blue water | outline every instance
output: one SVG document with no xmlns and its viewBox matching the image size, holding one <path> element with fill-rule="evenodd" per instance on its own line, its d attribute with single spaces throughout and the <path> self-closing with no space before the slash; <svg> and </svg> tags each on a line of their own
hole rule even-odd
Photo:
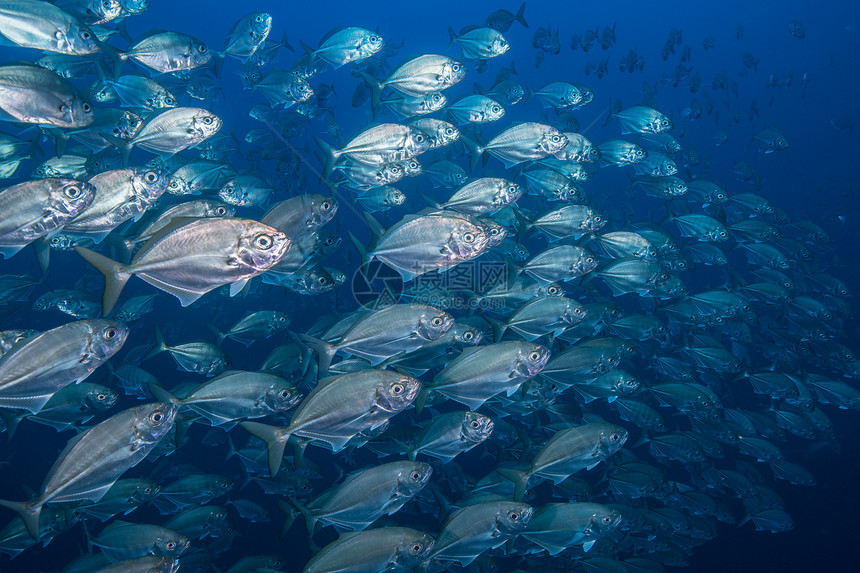
<svg viewBox="0 0 860 573">
<path fill-rule="evenodd" d="M 723 2 L 708 6 L 687 2 L 564 3 L 531 1 L 525 12 L 529 30 L 515 23 L 505 35 L 513 47 L 509 53 L 492 61 L 483 75 L 471 68 L 463 81 L 446 92 L 449 102 L 471 92 L 474 81 L 489 88 L 500 68 L 516 63 L 516 80 L 535 89 L 552 80 L 577 81 L 594 89 L 595 100 L 575 113 L 583 134 L 596 143 L 618 135 L 617 123 L 602 128 L 612 98 L 633 106 L 641 100 L 643 82 L 655 87 L 659 109 L 674 117 L 676 138 L 696 149 L 703 162 L 689 171 L 721 183 L 730 193 L 758 192 L 797 220 L 812 220 L 832 236 L 832 258 L 820 266 L 860 294 L 860 276 L 854 263 L 858 248 L 857 133 L 835 130 L 829 122 L 844 115 L 857 123 L 858 69 L 860 10 L 846 2 Z M 860 414 L 827 408 L 840 437 L 843 451 L 795 447 L 790 458 L 813 472 L 819 484 L 809 489 L 780 482 L 771 485 L 783 498 L 796 526 L 792 532 L 772 534 L 721 524 L 718 538 L 694 550 L 689 571 L 853 571 L 860 495 L 855 479 L 860 471 Z M 405 40 L 399 54 L 388 61 L 390 66 L 420 53 L 456 54 L 448 45 L 447 29 L 482 23 L 488 14 L 501 6 L 515 12 L 518 3 L 472 2 L 268 2 L 248 3 L 188 0 L 155 0 L 147 12 L 126 22 L 131 38 L 156 28 L 186 32 L 218 50 L 234 22 L 251 10 L 266 10 L 274 17 L 270 39 L 280 38 L 282 29 L 300 53 L 300 40 L 314 47 L 324 34 L 336 26 L 361 26 L 378 31 L 390 44 Z M 210 337 L 209 321 L 225 329 L 249 310 L 280 309 L 293 316 L 292 330 L 303 332 L 326 310 L 350 311 L 357 306 L 347 284 L 325 295 L 302 296 L 265 286 L 246 299 L 227 299 L 210 293 L 207 305 L 181 309 L 172 297 L 160 298 L 154 314 L 136 324 L 123 351 L 151 342 L 154 324 L 162 326 L 169 344 Z M 0 443 L 0 473 L 2 498 L 24 499 L 23 485 L 36 490 L 70 432 L 58 437 L 53 429 L 25 422 L 11 443 Z M 288 571 L 299 571 L 310 554 L 298 524 L 286 540 L 277 541 L 280 515 L 272 525 L 233 522 L 241 534 L 219 563 L 222 567 L 247 554 L 270 552 L 290 556 Z M 261 126 L 246 115 L 252 105 L 265 101 L 260 93 L 243 90 L 236 60 L 227 58 L 221 76 L 223 95 L 218 101 L 185 103 L 208 108 L 224 119 L 223 132 L 242 138 L 247 130 Z M 59 570 L 86 547 L 81 526 L 53 541 L 48 550 L 30 549 L 12 562 L 0 555 L 0 572 Z M 333 112 L 347 140 L 372 119 L 369 104 L 354 109 L 349 101 L 358 81 L 346 67 L 311 78 L 311 86 L 334 83 Z M 679 29 L 692 52 L 688 66 L 702 77 L 702 90 L 692 95 L 685 78 L 674 88 L 669 81 L 680 59 L 680 50 L 665 61 L 659 55 L 670 29 Z M 307 192 L 327 192 L 316 177 L 321 169 L 312 137 L 326 130 L 319 118 L 311 122 L 304 137 L 290 142 L 302 155 Z M 46 285 L 70 289 L 82 275 L 96 276 L 75 253 L 54 253 Z M 69 321 L 63 314 L 18 308 L 0 310 L 0 327 L 23 324 L 44 331 Z M 424 177 L 397 185 L 408 197 L 405 205 L 380 218 L 388 225 L 423 207 L 418 190 L 442 201 L 449 190 L 432 190 Z M 225 448 L 183 448 L 176 458 L 242 480 L 238 465 L 220 460 Z M 286 342 L 285 337 L 258 342 L 249 350 L 230 340 L 223 345 L 236 369 L 255 369 L 273 347 Z M 593 200 L 601 203 L 609 192 L 622 195 L 630 182 L 626 169 L 603 169 L 585 186 Z M 597 46 L 587 53 L 569 48 L 571 35 L 617 23 L 617 43 L 607 52 Z M 367 238 L 367 229 L 341 189 L 339 214 L 326 229 L 346 237 L 348 229 Z M 541 67 L 536 69 L 532 35 L 541 25 L 559 29 L 561 54 L 547 55 Z M 787 151 L 762 155 L 750 141 L 753 133 L 771 125 L 779 126 L 791 144 Z M 166 353 L 145 364 L 167 386 L 200 378 L 177 371 Z M 720 72 L 737 84 L 738 96 L 727 109 L 710 88 L 712 78 Z M 537 118 L 542 111 L 537 100 L 510 106 L 500 125 Z M 0 274 L 37 272 L 33 255 L 27 249 L 12 260 L 0 261 Z M 343 268 L 350 277 L 360 260 L 347 240 L 325 265 Z M 760 176 L 761 189 L 737 180 L 731 170 L 736 161 L 745 160 Z M 618 70 L 618 61 L 633 47 L 645 58 L 644 70 L 630 74 Z M 659 221 L 665 207 L 654 198 L 636 201 L 637 215 Z M 709 96 L 719 117 L 705 113 L 697 120 L 685 119 L 683 110 L 695 99 L 704 107 Z M 0 56 L 3 61 L 32 60 L 35 52 L 3 47 Z M 608 75 L 601 79 L 584 73 L 585 66 L 609 57 Z M 847 320 L 841 343 L 859 348 L 856 322 Z M 281 50 L 272 67 L 289 69 L 299 54 Z M 155 289 L 133 278 L 124 295 L 151 294 Z M 807 33 L 803 43 L 788 32 L 790 20 L 801 20 Z M 794 77 L 790 87 L 768 87 L 768 77 L 790 74 Z M 163 519 L 150 507 L 131 514 L 135 521 Z M 330 459 L 326 451 L 310 448 L 307 456 L 323 463 Z M 728 142 L 716 147 L 717 122 L 728 134 Z M 742 59 L 747 51 L 758 61 L 756 70 L 746 69 Z M 207 429 L 197 426 L 191 432 L 192 443 L 199 443 Z M 131 163 L 147 162 L 151 155 L 137 151 Z M 488 171 L 503 174 L 501 165 L 491 158 Z M 153 467 L 145 463 L 129 475 L 144 475 Z M 705 52 L 701 43 L 712 35 L 716 46 Z M 108 384 L 104 368 L 90 380 Z M 462 461 L 481 471 L 477 455 Z M 322 544 L 333 537 L 328 530 L 316 540 Z M 250 168 L 249 162 L 237 157 L 235 167 Z M 261 212 L 248 209 L 244 216 L 260 218 Z M 760 116 L 748 117 L 754 101 Z M 491 124 L 483 133 L 492 135 L 499 129 Z M 369 462 L 373 455 L 362 452 L 358 459 Z M 742 121 L 729 121 L 736 108 Z"/>
</svg>

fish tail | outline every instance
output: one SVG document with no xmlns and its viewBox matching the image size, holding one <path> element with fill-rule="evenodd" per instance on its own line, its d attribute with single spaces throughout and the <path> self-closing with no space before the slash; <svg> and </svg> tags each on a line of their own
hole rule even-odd
<svg viewBox="0 0 860 573">
<path fill-rule="evenodd" d="M 298 334 L 299 340 L 317 353 L 319 362 L 318 371 L 318 376 L 324 376 L 327 372 L 333 358 L 337 350 L 335 346 L 327 342 L 306 334 Z"/>
<path fill-rule="evenodd" d="M 362 271 L 366 274 L 368 266 L 370 262 L 370 258 L 364 245 L 353 235 L 351 231 L 347 231 L 351 241 L 355 247 L 359 254 L 361 258 L 361 267 Z"/>
<path fill-rule="evenodd" d="M 128 56 L 119 50 L 105 43 L 101 43 L 101 50 L 108 55 L 113 64 L 113 78 L 119 78 L 125 62 L 128 58 Z"/>
<path fill-rule="evenodd" d="M 501 476 L 515 484 L 515 488 L 514 501 L 521 501 L 524 495 L 529 477 L 529 473 L 526 471 L 509 468 L 497 468 L 496 470 Z"/>
<path fill-rule="evenodd" d="M 414 403 L 416 414 L 420 414 L 423 409 L 426 402 L 430 395 L 431 391 L 426 384 L 422 384 L 419 392 L 416 398 Z"/>
<path fill-rule="evenodd" d="M 216 337 L 219 347 L 227 337 L 227 334 L 221 332 L 213 323 L 208 323 L 207 326 L 213 333 Z"/>
<path fill-rule="evenodd" d="M 519 8 L 515 16 L 515 19 L 522 24 L 525 28 L 529 28 L 528 24 L 524 17 L 524 13 L 526 5 L 526 2 L 523 2 Z"/>
<path fill-rule="evenodd" d="M 378 107 L 380 103 L 383 84 L 379 80 L 365 72 L 360 72 L 361 76 L 367 84 L 367 85 L 371 87 L 372 92 L 371 105 L 374 109 Z"/>
<path fill-rule="evenodd" d="M 214 73 L 216 78 L 220 78 L 226 54 L 225 52 L 214 50 L 212 50 L 214 56 L 212 59 L 214 69 Z"/>
<path fill-rule="evenodd" d="M 151 394 L 160 402 L 170 403 L 178 406 L 182 401 L 158 384 L 151 381 L 147 386 Z"/>
<path fill-rule="evenodd" d="M 610 96 L 608 110 L 608 114 L 606 119 L 603 124 L 603 128 L 604 127 L 608 126 L 615 117 L 615 113 L 613 111 L 613 106 L 612 99 Z"/>
<path fill-rule="evenodd" d="M 484 317 L 490 324 L 492 328 L 494 342 L 496 343 L 500 342 L 507 328 L 505 324 L 498 320 L 489 318 L 490 317 Z"/>
<path fill-rule="evenodd" d="M 449 43 L 448 48 L 450 49 L 453 44 L 458 38 L 458 36 L 454 29 L 450 26 L 448 28 L 449 39 Z"/>
<path fill-rule="evenodd" d="M 300 512 L 279 499 L 275 499 L 278 508 L 284 515 L 284 522 L 280 531 L 279 537 L 283 539 L 287 535 L 299 513 Z M 293 503 L 293 498 L 288 498 Z"/>
<path fill-rule="evenodd" d="M 287 36 L 286 31 L 282 31 L 282 36 L 280 42 L 281 46 L 287 48 L 290 52 L 295 52 L 295 48 L 289 43 Z"/>
<path fill-rule="evenodd" d="M 337 150 L 335 150 L 333 146 L 316 136 L 314 139 L 325 155 L 324 167 L 323 172 L 326 179 L 330 176 L 335 162 L 337 158 Z"/>
<path fill-rule="evenodd" d="M 26 413 L 16 415 L 12 410 L 0 409 L 0 419 L 2 419 L 5 424 L 7 437 L 6 440 L 11 440 L 21 420 L 25 417 Z"/>
<path fill-rule="evenodd" d="M 78 254 L 105 276 L 105 285 L 103 299 L 103 315 L 107 315 L 115 305 L 121 292 L 128 281 L 132 274 L 123 270 L 123 265 L 109 258 L 89 249 L 83 247 L 75 246 L 75 249 Z"/>
<path fill-rule="evenodd" d="M 40 499 L 32 502 L 23 502 L 9 501 L 0 499 L 0 506 L 5 507 L 18 513 L 25 525 L 29 533 L 34 540 L 39 540 L 40 536 L 39 527 L 39 521 L 43 503 Z"/>
<path fill-rule="evenodd" d="M 309 536 L 313 536 L 318 522 L 317 518 L 315 518 L 309 510 L 293 497 L 289 497 L 288 499 L 293 506 L 305 517 L 306 525 Z"/>
<path fill-rule="evenodd" d="M 167 348 L 161 330 L 156 325 L 155 330 L 156 344 L 154 348 L 148 353 L 144 356 L 143 360 L 147 360 L 160 353 L 168 349 Z"/>
<path fill-rule="evenodd" d="M 70 136 L 62 130 L 57 128 L 46 128 L 46 131 L 55 139 L 56 155 L 59 159 L 64 155 Z"/>
<path fill-rule="evenodd" d="M 253 435 L 263 440 L 267 443 L 268 455 L 268 462 L 270 474 L 273 477 L 277 475 L 283 458 L 285 447 L 291 433 L 285 428 L 268 425 L 256 422 L 242 422 L 240 425 L 247 431 Z"/>
<path fill-rule="evenodd" d="M 479 146 L 477 142 L 461 134 L 460 139 L 466 146 L 470 154 L 470 170 L 474 170 L 484 150 Z"/>
</svg>

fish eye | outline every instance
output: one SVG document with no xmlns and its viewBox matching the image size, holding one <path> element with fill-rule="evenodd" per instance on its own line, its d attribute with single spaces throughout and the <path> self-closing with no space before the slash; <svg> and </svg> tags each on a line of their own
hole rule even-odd
<svg viewBox="0 0 860 573">
<path fill-rule="evenodd" d="M 82 30 L 81 37 L 82 39 L 87 40 L 91 39 L 92 36 L 90 32 L 86 30 L 84 30 L 83 32 Z"/>
<path fill-rule="evenodd" d="M 609 525 L 612 523 L 612 519 L 608 516 L 605 516 L 602 521 L 605 525 Z"/>
<path fill-rule="evenodd" d="M 573 312 L 578 315 L 582 314 L 582 308 L 578 307 L 576 308 L 575 308 Z"/>
<path fill-rule="evenodd" d="M 601 222 L 602 221 L 602 217 L 601 216 L 597 216 L 593 219 L 597 222 Z"/>
<path fill-rule="evenodd" d="M 474 429 L 479 429 L 480 427 L 480 422 L 477 420 L 473 420 L 470 422 L 470 426 Z"/>
<path fill-rule="evenodd" d="M 272 247 L 274 242 L 271 236 L 264 234 L 259 234 L 254 240 L 254 247 L 260 250 L 267 250 Z"/>
<path fill-rule="evenodd" d="M 491 105 L 491 111 L 494 113 L 498 113 L 501 111 L 501 107 L 497 105 L 493 105 L 492 107 Z"/>
<path fill-rule="evenodd" d="M 466 243 L 471 243 L 473 242 L 475 238 L 474 234 L 470 233 L 465 233 L 467 234 L 464 234 L 463 238 Z"/>
<path fill-rule="evenodd" d="M 89 103 L 84 102 L 82 105 L 82 108 L 84 112 L 89 112 L 91 111 L 91 107 Z"/>
<path fill-rule="evenodd" d="M 539 352 L 535 351 L 529 354 L 529 360 L 533 362 L 535 362 L 539 360 L 541 356 Z"/>
<path fill-rule="evenodd" d="M 561 141 L 561 137 L 558 135 L 554 135 L 551 137 L 551 141 L 555 143 L 559 143 Z"/>
<path fill-rule="evenodd" d="M 331 208 L 331 204 L 330 201 L 326 201 L 323 201 L 321 205 L 321 210 L 323 211 L 327 211 Z"/>
<path fill-rule="evenodd" d="M 398 395 L 402 394 L 404 390 L 404 385 L 398 383 L 391 386 L 391 393 L 394 395 Z"/>
<path fill-rule="evenodd" d="M 200 53 L 205 53 L 207 52 L 207 48 L 205 45 L 201 44 L 197 48 Z"/>
<path fill-rule="evenodd" d="M 81 190 L 79 187 L 75 186 L 71 186 L 66 189 L 66 190 L 65 194 L 70 198 L 76 198 L 80 196 L 81 194 Z"/>
<path fill-rule="evenodd" d="M 415 543 L 410 548 L 413 554 L 419 554 L 423 548 L 423 545 L 419 544 L 420 543 Z"/>
<path fill-rule="evenodd" d="M 284 389 L 280 391 L 278 395 L 280 399 L 284 400 L 288 398 L 290 395 L 289 391 L 285 389 Z"/>
<path fill-rule="evenodd" d="M 156 425 L 160 425 L 164 421 L 165 417 L 163 413 L 158 411 L 152 413 L 149 417 L 150 422 Z"/>
<path fill-rule="evenodd" d="M 227 215 L 227 211 L 225 207 L 221 206 L 217 207 L 215 211 L 216 215 L 221 216 Z"/>
<path fill-rule="evenodd" d="M 97 401 L 104 401 L 107 399 L 107 395 L 103 393 L 101 393 L 96 396 Z"/>
<path fill-rule="evenodd" d="M 455 132 L 454 128 L 448 127 L 449 128 L 445 128 L 445 134 L 451 136 L 455 133 Z"/>
<path fill-rule="evenodd" d="M 510 520 L 515 522 L 519 520 L 520 516 L 516 511 L 513 511 L 508 514 Z"/>
<path fill-rule="evenodd" d="M 592 257 L 587 257 L 586 259 L 586 263 L 590 264 L 594 262 L 594 258 Z"/>
<path fill-rule="evenodd" d="M 118 332 L 118 331 L 115 327 L 110 327 L 106 329 L 104 333 L 104 337 L 109 340 L 112 339 L 117 336 Z"/>
<path fill-rule="evenodd" d="M 618 433 L 614 433 L 610 435 L 610 441 L 614 443 L 619 441 L 620 440 L 620 436 Z"/>
<path fill-rule="evenodd" d="M 474 335 L 470 332 L 466 332 L 465 334 L 464 332 L 463 338 L 465 341 L 469 341 L 472 340 L 473 336 Z"/>
<path fill-rule="evenodd" d="M 158 179 L 158 175 L 154 172 L 146 172 L 145 177 L 146 181 L 150 183 L 155 183 Z"/>
<path fill-rule="evenodd" d="M 209 124 L 211 124 L 213 120 L 211 116 L 206 116 L 203 120 L 204 123 L 208 125 Z"/>
<path fill-rule="evenodd" d="M 410 475 L 410 478 L 414 481 L 418 481 L 421 477 L 421 473 L 417 471 L 413 471 Z"/>
<path fill-rule="evenodd" d="M 457 63 L 454 63 L 452 67 L 452 70 L 455 72 L 459 72 L 462 68 L 461 64 Z"/>
<path fill-rule="evenodd" d="M 257 15 L 255 19 L 255 21 L 259 23 L 263 22 L 264 19 L 262 15 Z"/>
<path fill-rule="evenodd" d="M 173 541 L 169 541 L 166 545 L 167 549 L 171 550 L 175 549 L 177 544 Z"/>
<path fill-rule="evenodd" d="M 327 284 L 327 280 L 326 277 L 322 276 L 321 276 L 317 278 L 317 282 L 319 285 L 323 285 Z"/>
<path fill-rule="evenodd" d="M 423 135 L 419 133 L 415 135 L 414 140 L 417 143 L 423 143 L 425 139 L 424 135 Z"/>
<path fill-rule="evenodd" d="M 441 326 L 443 322 L 442 318 L 437 316 L 438 317 L 434 317 L 431 321 L 431 325 L 435 327 L 439 327 Z"/>
</svg>

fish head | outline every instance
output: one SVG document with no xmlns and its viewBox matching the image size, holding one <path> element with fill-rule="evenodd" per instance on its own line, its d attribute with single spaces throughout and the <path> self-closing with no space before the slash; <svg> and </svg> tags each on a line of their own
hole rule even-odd
<svg viewBox="0 0 860 573">
<path fill-rule="evenodd" d="M 261 41 L 267 37 L 271 31 L 272 27 L 272 16 L 265 12 L 255 12 L 249 15 L 248 24 L 251 31 L 256 40 Z"/>
<path fill-rule="evenodd" d="M 446 312 L 430 307 L 426 307 L 427 311 L 419 319 L 415 334 L 422 339 L 428 341 L 438 340 L 454 326 L 454 320 L 452 316 Z"/>
<path fill-rule="evenodd" d="M 189 131 L 194 133 L 199 138 L 206 139 L 217 133 L 220 129 L 222 125 L 222 121 L 220 117 L 206 110 L 198 109 L 191 119 Z"/>
<path fill-rule="evenodd" d="M 142 412 L 136 419 L 134 423 L 134 433 L 136 440 L 145 444 L 153 444 L 159 441 L 172 430 L 177 412 L 177 406 L 170 403 L 156 403 L 141 407 Z"/>
<path fill-rule="evenodd" d="M 433 147 L 434 141 L 429 135 L 419 129 L 410 127 L 406 136 L 406 140 L 403 148 L 412 156 L 420 155 Z M 429 94 L 428 99 L 436 95 L 441 96 L 444 100 L 444 96 L 438 91 L 433 94 Z"/>
<path fill-rule="evenodd" d="M 66 29 L 57 28 L 54 35 L 56 51 L 63 53 L 74 55 L 85 55 L 94 53 L 100 49 L 98 39 L 95 33 L 87 26 L 78 22 L 70 24 Z"/>
<path fill-rule="evenodd" d="M 109 409 L 115 405 L 119 397 L 116 391 L 109 388 L 97 385 L 88 390 L 85 400 L 88 406 L 94 410 L 100 411 L 104 411 Z"/>
<path fill-rule="evenodd" d="M 132 501 L 139 503 L 147 503 L 156 497 L 160 491 L 160 485 L 154 482 L 147 480 L 140 480 L 134 490 L 129 497 Z"/>
<path fill-rule="evenodd" d="M 488 247 L 489 241 L 489 236 L 482 228 L 466 220 L 459 220 L 452 230 L 448 242 L 448 248 L 453 255 L 455 262 L 466 260 L 473 258 L 482 252 Z"/>
<path fill-rule="evenodd" d="M 190 545 L 189 539 L 183 535 L 175 532 L 171 534 L 160 537 L 155 541 L 155 554 L 163 556 L 176 556 L 180 555 L 186 551 Z"/>
<path fill-rule="evenodd" d="M 117 120 L 111 131 L 114 136 L 121 139 L 126 140 L 132 139 L 144 122 L 143 118 L 136 114 L 127 110 L 123 110 Z"/>
<path fill-rule="evenodd" d="M 545 126 L 538 145 L 541 150 L 547 154 L 552 155 L 556 154 L 567 145 L 568 141 L 567 137 L 561 132 L 554 128 L 547 126 Z"/>
<path fill-rule="evenodd" d="M 588 314 L 587 308 L 573 300 L 570 300 L 564 307 L 559 319 L 559 323 L 570 326 L 577 324 L 585 319 Z"/>
<path fill-rule="evenodd" d="M 487 235 L 487 243 L 485 248 L 491 248 L 497 246 L 502 243 L 507 236 L 508 231 L 506 227 L 489 218 L 483 218 L 476 220 Z"/>
<path fill-rule="evenodd" d="M 49 182 L 50 188 L 47 209 L 66 218 L 73 218 L 85 210 L 94 200 L 96 193 L 96 189 L 91 183 L 68 179 L 57 179 Z"/>
<path fill-rule="evenodd" d="M 372 55 L 380 51 L 384 47 L 385 43 L 384 38 L 378 34 L 368 31 L 363 35 L 360 41 L 360 50 L 362 54 Z"/>
<path fill-rule="evenodd" d="M 88 353 L 102 360 L 106 359 L 114 355 L 123 345 L 129 333 L 128 327 L 122 323 L 111 320 L 93 320 L 89 322 L 89 336 Z"/>
<path fill-rule="evenodd" d="M 460 130 L 455 126 L 447 122 L 440 122 L 439 126 L 432 135 L 434 140 L 434 147 L 439 147 L 446 146 L 459 140 L 460 136 Z M 455 179 L 460 183 L 465 182 L 466 178 L 464 172 L 456 172 L 454 175 Z"/>
<path fill-rule="evenodd" d="M 235 206 L 216 202 L 212 202 L 205 205 L 203 216 L 208 218 L 221 217 L 231 217 L 235 215 Z M 173 177 L 168 187 L 168 193 L 174 186 L 174 182 L 179 180 L 182 184 L 187 185 L 183 180 Z"/>
<path fill-rule="evenodd" d="M 402 205 L 405 201 L 405 196 L 400 190 L 393 188 L 388 189 L 384 202 L 387 206 L 392 207 Z"/>
<path fill-rule="evenodd" d="M 188 182 L 183 178 L 175 175 L 171 177 L 166 190 L 169 194 L 176 195 L 185 195 L 191 192 Z"/>
<path fill-rule="evenodd" d="M 409 497 L 413 496 L 427 484 L 433 472 L 432 468 L 429 464 L 422 462 L 409 462 L 405 469 L 398 479 L 398 490 L 400 494 Z"/>
<path fill-rule="evenodd" d="M 500 531 L 505 534 L 517 534 L 525 529 L 533 516 L 534 510 L 530 505 L 519 502 L 508 502 L 501 505 L 500 509 L 500 513 L 497 519 L 497 526 Z"/>
<path fill-rule="evenodd" d="M 273 314 L 267 326 L 267 334 L 271 335 L 287 328 L 291 321 L 289 316 L 284 313 L 275 311 Z"/>
<path fill-rule="evenodd" d="M 414 531 L 414 535 L 406 536 L 399 541 L 396 553 L 397 569 L 407 570 L 415 568 L 429 558 L 435 546 L 435 539 L 428 534 L 416 531 Z"/>
<path fill-rule="evenodd" d="M 508 205 L 518 200 L 522 195 L 524 191 L 522 187 L 516 183 L 505 180 L 503 180 L 499 186 L 495 203 L 500 206 Z"/>
<path fill-rule="evenodd" d="M 160 168 L 156 168 L 150 169 L 142 168 L 134 170 L 132 177 L 132 185 L 135 194 L 138 199 L 145 203 L 150 204 L 160 197 L 168 187 L 170 180 L 170 175 L 168 171 Z"/>
<path fill-rule="evenodd" d="M 607 424 L 607 427 L 601 432 L 597 449 L 603 459 L 613 454 L 622 447 L 628 438 L 628 434 L 627 430 L 621 427 Z"/>
<path fill-rule="evenodd" d="M 235 255 L 235 259 L 247 268 L 257 272 L 268 270 L 283 258 L 290 248 L 292 242 L 285 234 L 267 225 L 251 220 L 239 239 Z"/>
<path fill-rule="evenodd" d="M 487 439 L 492 433 L 494 426 L 493 421 L 487 416 L 473 412 L 466 412 L 461 427 L 461 439 L 470 443 L 480 443 Z"/>
<path fill-rule="evenodd" d="M 305 223 L 309 231 L 314 231 L 328 222 L 334 217 L 338 210 L 339 204 L 335 198 L 322 195 L 315 195 L 307 197 L 305 208 L 309 216 Z"/>
<path fill-rule="evenodd" d="M 543 369 L 550 357 L 550 352 L 545 346 L 534 344 L 525 349 L 517 361 L 516 370 L 521 374 L 525 376 L 531 377 L 536 375 Z"/>
<path fill-rule="evenodd" d="M 439 78 L 441 84 L 445 87 L 449 87 L 457 83 L 462 80 L 466 73 L 466 66 L 452 59 L 448 59 L 443 65 Z"/>
<path fill-rule="evenodd" d="M 455 341 L 461 344 L 469 346 L 475 346 L 479 344 L 483 341 L 483 332 L 477 327 L 470 325 L 457 325 L 463 327 L 456 330 L 454 337 Z"/>
<path fill-rule="evenodd" d="M 399 412 L 411 404 L 417 396 L 421 388 L 421 383 L 416 379 L 407 375 L 402 375 L 394 378 L 385 377 L 378 388 L 376 401 L 379 406 L 389 412 Z"/>
<path fill-rule="evenodd" d="M 236 179 L 231 179 L 224 184 L 218 194 L 219 199 L 228 204 L 234 206 L 248 206 L 249 203 L 245 196 L 245 192 L 237 181 Z"/>
<path fill-rule="evenodd" d="M 94 2 L 90 2 L 86 10 L 87 17 L 97 19 L 93 24 L 96 25 L 111 21 L 120 16 L 123 10 L 123 7 L 119 0 L 95 0 Z"/>
<path fill-rule="evenodd" d="M 59 118 L 62 123 L 59 127 L 85 127 L 91 124 L 94 120 L 94 112 L 92 106 L 84 99 L 82 95 L 76 91 L 58 106 Z"/>
<path fill-rule="evenodd" d="M 294 386 L 284 381 L 274 385 L 266 390 L 265 402 L 272 411 L 277 412 L 285 412 L 291 410 L 298 405 L 302 398 L 301 392 Z"/>
<path fill-rule="evenodd" d="M 495 35 L 491 42 L 490 50 L 493 55 L 493 57 L 505 54 L 510 50 L 511 46 L 507 39 L 499 33 Z"/>
</svg>

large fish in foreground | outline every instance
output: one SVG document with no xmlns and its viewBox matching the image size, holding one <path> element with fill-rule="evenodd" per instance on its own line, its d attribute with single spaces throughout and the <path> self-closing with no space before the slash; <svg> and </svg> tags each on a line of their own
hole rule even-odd
<svg viewBox="0 0 860 573">
<path fill-rule="evenodd" d="M 105 275 L 106 283 L 103 302 L 105 314 L 112 309 L 128 279 L 134 274 L 156 287 L 177 297 L 183 306 L 187 306 L 208 292 L 225 284 L 232 283 L 231 292 L 238 292 L 250 278 L 269 269 L 283 257 L 291 245 L 290 239 L 276 229 L 252 220 L 236 218 L 205 218 L 196 220 L 173 222 L 158 232 L 137 252 L 130 265 L 124 265 L 83 247 L 75 247 L 78 253 Z"/>
<path fill-rule="evenodd" d="M 40 496 L 32 502 L 12 502 L 0 499 L 0 505 L 18 511 L 34 539 L 39 539 L 39 516 L 43 507 L 50 502 L 60 503 L 87 500 L 98 502 L 121 475 L 144 459 L 147 455 L 173 427 L 176 409 L 172 404 L 154 403 L 133 408 L 119 413 L 72 439 L 62 453 L 47 477 Z"/>
<path fill-rule="evenodd" d="M 114 321 L 97 319 L 72 322 L 24 340 L 15 345 L 0 361 L 0 407 L 25 410 L 34 413 L 39 412 L 48 400 L 59 390 L 66 385 L 83 381 L 99 366 L 117 352 L 126 340 L 128 329 L 122 324 Z"/>
</svg>

